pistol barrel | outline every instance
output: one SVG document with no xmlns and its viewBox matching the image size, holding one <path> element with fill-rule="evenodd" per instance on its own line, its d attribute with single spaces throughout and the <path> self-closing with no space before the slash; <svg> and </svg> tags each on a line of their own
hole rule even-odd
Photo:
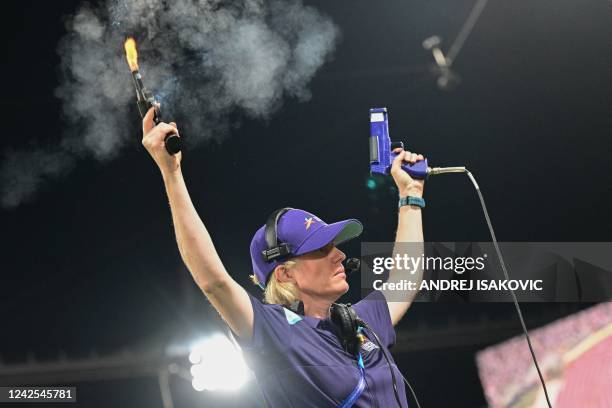
<svg viewBox="0 0 612 408">
<path fill-rule="evenodd" d="M 138 70 L 134 70 L 136 71 L 132 71 L 132 77 L 136 93 L 137 99 L 137 106 L 142 119 L 150 107 L 147 99 L 147 93 L 146 89 L 143 84 L 141 75 Z"/>
</svg>

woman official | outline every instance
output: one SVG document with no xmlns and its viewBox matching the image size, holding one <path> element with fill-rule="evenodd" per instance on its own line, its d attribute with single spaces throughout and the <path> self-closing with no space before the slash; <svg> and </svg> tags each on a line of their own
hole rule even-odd
<svg viewBox="0 0 612 408">
<path fill-rule="evenodd" d="M 274 224 L 277 243 L 284 244 L 289 252 L 277 258 L 265 256 L 265 251 L 270 249 L 270 238 L 266 239 L 266 225 L 255 233 L 250 248 L 253 267 L 252 280 L 264 290 L 265 303 L 252 296 L 229 275 L 218 256 L 210 236 L 192 204 L 181 171 L 181 152 L 171 157 L 163 146 L 166 134 L 178 131 L 175 123 L 153 124 L 153 109 L 143 119 L 143 144 L 160 169 L 170 204 L 177 242 L 182 258 L 197 284 L 231 329 L 242 348 L 248 364 L 253 371 L 268 405 L 272 407 L 382 407 L 407 406 L 403 382 L 388 350 L 395 342 L 394 326 L 404 316 L 417 292 L 406 292 L 402 301 L 375 290 L 352 307 L 358 316 L 370 329 L 360 329 L 358 351 L 353 354 L 342 345 L 340 327 L 330 319 L 330 308 L 349 288 L 343 263 L 346 256 L 336 245 L 358 236 L 363 228 L 358 220 L 347 220 L 329 224 L 312 214 L 299 209 L 284 209 Z M 424 157 L 400 149 L 390 171 L 402 197 L 414 197 L 407 206 L 400 203 L 396 242 L 423 242 L 421 210 L 424 181 L 413 179 L 400 168 L 402 161 L 413 163 Z M 407 276 L 400 276 L 402 271 L 392 269 L 388 281 L 410 280 L 420 282 L 423 271 Z M 378 346 L 372 331 L 377 334 L 384 350 Z M 393 376 L 383 352 L 387 354 L 394 372 Z"/>
</svg>

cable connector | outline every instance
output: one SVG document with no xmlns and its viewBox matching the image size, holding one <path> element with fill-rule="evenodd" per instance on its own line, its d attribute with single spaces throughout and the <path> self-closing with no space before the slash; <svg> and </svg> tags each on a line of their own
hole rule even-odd
<svg viewBox="0 0 612 408">
<path fill-rule="evenodd" d="M 427 170 L 427 174 L 428 176 L 448 173 L 466 173 L 467 171 L 466 167 L 435 167 L 433 168 L 428 168 Z"/>
</svg>

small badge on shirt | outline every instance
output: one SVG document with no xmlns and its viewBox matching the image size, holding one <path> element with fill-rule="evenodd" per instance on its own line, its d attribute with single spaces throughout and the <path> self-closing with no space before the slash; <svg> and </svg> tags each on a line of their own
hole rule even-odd
<svg viewBox="0 0 612 408">
<path fill-rule="evenodd" d="M 376 344 L 372 342 L 366 337 L 362 335 L 362 340 L 360 348 L 366 352 L 367 354 L 375 349 L 379 348 Z"/>
</svg>

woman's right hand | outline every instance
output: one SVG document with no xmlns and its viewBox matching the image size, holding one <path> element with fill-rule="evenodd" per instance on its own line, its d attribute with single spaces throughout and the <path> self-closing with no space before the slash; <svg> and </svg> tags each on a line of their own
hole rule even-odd
<svg viewBox="0 0 612 408">
<path fill-rule="evenodd" d="M 166 175 L 180 170 L 180 164 L 182 156 L 180 151 L 174 155 L 170 155 L 166 149 L 165 144 L 165 136 L 172 133 L 178 134 L 177 124 L 173 122 L 167 123 L 161 122 L 155 126 L 153 119 L 154 117 L 154 109 L 152 106 L 148 111 L 143 119 L 143 136 L 142 143 L 153 159 L 158 166 L 162 174 Z"/>
</svg>

